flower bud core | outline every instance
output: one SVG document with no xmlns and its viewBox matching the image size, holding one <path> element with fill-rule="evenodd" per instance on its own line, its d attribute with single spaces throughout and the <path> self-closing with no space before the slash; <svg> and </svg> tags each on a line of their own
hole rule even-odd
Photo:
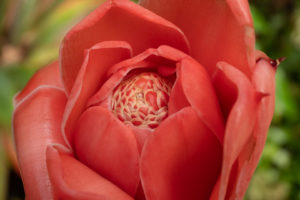
<svg viewBox="0 0 300 200">
<path fill-rule="evenodd" d="M 154 129 L 167 117 L 168 113 L 168 106 L 169 96 L 171 91 L 172 85 L 170 81 L 164 78 L 153 72 L 142 72 L 144 73 L 135 74 L 130 76 L 124 80 L 117 86 L 113 92 L 111 101 L 112 111 L 117 118 L 126 124 L 130 124 L 136 126 L 140 128 L 149 128 Z"/>
</svg>

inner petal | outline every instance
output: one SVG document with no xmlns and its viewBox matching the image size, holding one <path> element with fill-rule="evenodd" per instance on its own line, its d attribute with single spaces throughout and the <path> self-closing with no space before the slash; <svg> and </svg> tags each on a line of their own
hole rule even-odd
<svg viewBox="0 0 300 200">
<path fill-rule="evenodd" d="M 111 100 L 111 105 L 112 111 L 117 118 L 126 124 L 134 125 L 140 128 L 149 128 L 154 129 L 167 117 L 168 113 L 168 104 L 170 92 L 172 87 L 172 83 L 168 80 L 153 72 L 144 72 L 136 74 L 132 74 L 127 77 L 114 89 Z"/>
</svg>

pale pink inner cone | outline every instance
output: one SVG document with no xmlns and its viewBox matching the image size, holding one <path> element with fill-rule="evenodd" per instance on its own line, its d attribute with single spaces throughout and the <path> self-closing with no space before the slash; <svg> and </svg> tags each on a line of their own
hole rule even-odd
<svg viewBox="0 0 300 200">
<path fill-rule="evenodd" d="M 130 76 L 119 84 L 113 92 L 111 101 L 112 111 L 120 120 L 126 124 L 130 124 L 142 128 L 155 128 L 167 117 L 168 113 L 168 102 L 171 91 L 172 86 L 171 82 L 162 77 L 155 73 L 151 72 L 142 72 L 144 73 L 135 74 Z"/>
</svg>

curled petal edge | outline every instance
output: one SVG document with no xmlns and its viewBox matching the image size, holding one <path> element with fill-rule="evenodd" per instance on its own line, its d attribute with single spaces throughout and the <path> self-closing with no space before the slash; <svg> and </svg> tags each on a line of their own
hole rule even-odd
<svg viewBox="0 0 300 200">
<path fill-rule="evenodd" d="M 235 88 L 231 88 L 234 90 L 237 90 L 237 98 L 232 107 L 227 119 L 225 132 L 224 143 L 223 161 L 221 174 L 210 199 L 213 200 L 221 200 L 225 199 L 231 172 L 234 163 L 243 149 L 243 147 L 251 136 L 256 122 L 257 110 L 263 96 L 262 94 L 256 91 L 252 84 L 249 80 L 244 74 L 234 67 L 224 62 L 219 62 L 218 67 L 219 71 L 216 73 L 214 78 L 220 78 L 221 81 L 231 82 Z"/>
</svg>

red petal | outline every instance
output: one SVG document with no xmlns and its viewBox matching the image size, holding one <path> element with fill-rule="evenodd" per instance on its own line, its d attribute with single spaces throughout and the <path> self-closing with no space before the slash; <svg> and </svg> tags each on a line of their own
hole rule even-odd
<svg viewBox="0 0 300 200">
<path fill-rule="evenodd" d="M 79 120 L 78 120 L 73 139 L 75 151 L 80 161 L 81 161 L 106 178 L 117 185 L 132 196 L 136 193 L 137 187 L 139 183 L 139 154 L 136 140 L 134 134 L 129 127 L 128 127 L 116 118 L 111 112 L 104 108 L 97 106 L 99 107 L 93 107 L 84 112 Z"/>
<path fill-rule="evenodd" d="M 270 125 L 272 118 L 274 110 L 275 98 L 275 69 L 265 60 L 260 60 L 257 64 L 253 76 L 253 83 L 257 91 L 268 95 L 263 98 L 258 108 L 257 118 L 256 123 L 253 134 L 245 146 L 243 150 L 238 159 L 238 167 L 236 176 L 236 180 L 231 180 L 235 182 L 232 189 L 230 192 L 229 199 L 234 198 L 242 199 L 247 189 L 250 180 L 258 164 L 267 136 L 268 129 Z"/>
<path fill-rule="evenodd" d="M 35 89 L 43 85 L 49 85 L 53 87 L 63 88 L 62 83 L 60 77 L 59 69 L 59 65 L 57 61 L 56 61 L 41 69 L 37 71 L 27 84 L 25 88 L 19 93 L 18 93 L 14 99 L 14 104 L 16 105 L 23 99 L 28 95 Z"/>
<path fill-rule="evenodd" d="M 267 60 L 271 59 L 263 52 L 259 50 L 256 50 L 255 53 L 255 57 L 256 61 L 262 58 L 266 60 Z"/>
<path fill-rule="evenodd" d="M 89 100 L 86 106 L 90 106 L 99 104 L 104 105 L 108 103 L 107 100 L 112 93 L 112 92 L 116 86 L 117 87 L 125 76 L 132 70 L 139 68 L 144 68 L 153 67 L 153 63 L 152 65 L 147 62 L 143 61 L 152 55 L 157 50 L 153 49 L 149 49 L 144 52 L 138 55 L 131 58 L 118 63 L 111 67 L 108 72 L 109 79 L 106 81 L 96 93 L 96 94 L 92 96 Z M 110 104 L 103 107 L 105 107 L 110 108 Z"/>
<path fill-rule="evenodd" d="M 187 99 L 183 90 L 183 88 L 181 79 L 182 74 L 177 72 L 176 77 L 177 77 L 172 89 L 169 100 L 168 107 L 168 114 L 169 116 L 173 114 L 186 107 L 189 107 L 190 105 L 189 101 Z"/>
<path fill-rule="evenodd" d="M 27 199 L 53 199 L 54 197 L 52 191 L 52 185 L 49 180 L 46 163 L 46 151 L 47 145 L 55 143 L 64 144 L 60 129 L 61 121 L 62 116 L 66 101 L 66 97 L 64 91 L 48 87 L 49 88 L 44 87 L 36 90 L 24 99 L 16 108 L 14 115 L 13 123 L 15 138 L 17 154 L 24 186 Z"/>
<path fill-rule="evenodd" d="M 257 110 L 260 97 L 251 84 L 247 77 L 241 72 L 234 67 L 226 63 L 223 62 L 218 64 L 219 69 L 214 77 L 214 81 L 217 91 L 226 91 L 229 95 L 219 95 L 220 102 L 232 102 L 232 95 L 237 97 L 229 113 L 227 120 L 224 141 L 223 163 L 221 176 L 218 185 L 214 188 L 214 192 L 211 199 L 216 199 L 223 200 L 225 197 L 231 170 L 233 165 L 252 133 L 256 119 Z"/>
<path fill-rule="evenodd" d="M 75 83 L 70 94 L 63 120 L 62 124 L 66 135 L 66 138 L 69 142 L 71 138 L 71 133 L 73 128 L 76 121 L 84 110 L 86 106 L 87 101 L 99 88 L 106 80 L 107 76 L 107 72 L 110 67 L 119 62 L 125 59 L 128 59 L 131 55 L 131 48 L 127 43 L 118 41 L 110 41 L 108 42 L 104 42 L 97 44 L 87 51 L 86 55 L 85 60 L 80 70 Z"/>
<path fill-rule="evenodd" d="M 102 41 L 113 40 L 127 41 L 133 48 L 134 55 L 140 53 L 146 49 L 151 47 L 155 48 L 162 44 L 167 44 L 188 53 L 188 46 L 187 41 L 183 33 L 175 26 L 169 22 L 138 5 L 130 1 L 118 0 L 110 0 L 103 4 L 69 32 L 63 42 L 60 54 L 63 79 L 67 91 L 70 91 L 75 80 L 77 74 L 83 61 L 83 51 L 95 44 Z"/>
<path fill-rule="evenodd" d="M 178 71 L 184 94 L 190 103 L 192 107 L 194 107 L 202 121 L 215 133 L 219 140 L 223 143 L 224 132 L 224 128 L 222 116 L 219 103 L 209 76 L 204 68 L 198 63 L 194 60 L 190 58 L 184 58 L 180 63 Z"/>
<path fill-rule="evenodd" d="M 255 64 L 254 52 L 255 38 L 251 16 L 247 0 L 226 0 L 202 0 L 204 1 L 196 0 L 171 0 L 141 0 L 141 5 L 172 22 L 184 31 L 191 45 L 192 56 L 200 62 L 206 68 L 211 75 L 215 71 L 217 61 L 225 61 L 232 64 L 249 77 L 251 77 L 251 71 Z"/>
<path fill-rule="evenodd" d="M 165 199 L 163 200 L 204 199 L 208 199 L 219 174 L 221 167 L 221 155 L 222 150 L 221 145 L 215 136 L 199 118 L 197 113 L 190 106 L 169 117 L 161 124 L 145 144 L 141 160 L 141 179 L 147 200 Z"/>
<path fill-rule="evenodd" d="M 72 156 L 63 152 L 59 152 L 58 150 L 51 146 L 49 146 L 47 150 L 47 164 L 51 181 L 53 184 L 55 193 L 56 193 L 59 199 L 68 200 L 114 200 L 118 199 L 127 200 L 134 200 L 130 196 L 113 184 L 93 171 L 83 164 L 78 161 Z"/>
</svg>

